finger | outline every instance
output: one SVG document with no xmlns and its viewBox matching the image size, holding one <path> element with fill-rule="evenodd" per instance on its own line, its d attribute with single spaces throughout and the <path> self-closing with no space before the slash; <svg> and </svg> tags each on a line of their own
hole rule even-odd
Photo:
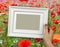
<svg viewBox="0 0 60 47">
<path fill-rule="evenodd" d="M 48 45 L 50 40 L 49 37 L 48 29 L 48 25 L 46 25 L 48 24 L 44 25 L 44 39 L 43 37 L 44 42 Z"/>
<path fill-rule="evenodd" d="M 52 29 L 50 28 L 49 27 L 50 30 L 49 35 L 51 40 L 52 40 L 53 34 L 54 33 Z"/>
<path fill-rule="evenodd" d="M 48 26 L 47 23 L 44 27 L 44 37 L 43 35 L 44 40 L 47 40 L 45 39 L 49 37 L 48 30 Z"/>
<path fill-rule="evenodd" d="M 48 34 L 48 26 L 49 25 L 45 24 L 44 29 L 44 35 Z"/>
</svg>

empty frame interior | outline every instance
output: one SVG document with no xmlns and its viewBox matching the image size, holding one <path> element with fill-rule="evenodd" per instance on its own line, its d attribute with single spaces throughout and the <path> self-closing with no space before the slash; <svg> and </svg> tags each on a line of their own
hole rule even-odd
<svg viewBox="0 0 60 47">
<path fill-rule="evenodd" d="M 40 22 L 40 15 L 36 15 L 26 14 L 15 14 L 17 15 L 16 18 L 16 29 L 20 29 L 33 30 L 39 30 Z"/>
</svg>

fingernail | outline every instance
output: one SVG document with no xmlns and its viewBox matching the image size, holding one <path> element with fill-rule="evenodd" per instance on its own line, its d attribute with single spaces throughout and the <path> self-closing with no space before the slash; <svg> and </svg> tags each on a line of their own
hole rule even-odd
<svg viewBox="0 0 60 47">
<path fill-rule="evenodd" d="M 48 24 L 45 24 L 45 26 L 48 26 Z"/>
</svg>

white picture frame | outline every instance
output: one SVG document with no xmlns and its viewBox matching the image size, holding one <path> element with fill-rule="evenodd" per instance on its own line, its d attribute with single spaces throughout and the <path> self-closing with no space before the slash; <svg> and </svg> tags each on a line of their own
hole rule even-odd
<svg viewBox="0 0 60 47">
<path fill-rule="evenodd" d="M 44 25 L 47 24 L 48 24 L 48 9 L 46 8 L 33 8 L 27 7 L 13 6 L 9 6 L 9 12 L 8 25 L 8 34 L 7 35 L 11 37 L 22 37 L 35 38 L 43 38 L 43 37 L 44 31 L 43 33 L 44 29 Z M 30 20 L 30 24 L 29 22 Z M 17 21 L 17 19 L 18 19 L 18 20 Z M 22 23 L 22 24 L 21 25 L 21 23 Z M 32 25 L 32 23 L 33 23 L 33 24 Z M 34 24 L 35 24 L 35 25 L 34 26 Z M 39 25 L 38 26 L 38 24 L 39 24 Z M 23 25 L 24 25 L 24 26 L 23 27 Z M 27 28 L 24 28 L 25 27 Z"/>
</svg>

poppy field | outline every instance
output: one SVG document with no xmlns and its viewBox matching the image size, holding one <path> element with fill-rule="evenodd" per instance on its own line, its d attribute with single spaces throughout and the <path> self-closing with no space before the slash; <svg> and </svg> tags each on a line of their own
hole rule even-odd
<svg viewBox="0 0 60 47">
<path fill-rule="evenodd" d="M 45 8 L 49 8 L 49 14 L 47 15 L 49 15 L 48 19 L 48 23 L 49 27 L 53 30 L 54 33 L 52 41 L 53 44 L 56 44 L 56 46 L 60 47 L 60 0 L 0 0 L 0 47 L 45 47 L 43 39 L 39 38 L 26 38 L 18 37 L 20 38 L 12 37 L 8 37 L 7 34 L 8 30 L 7 32 L 8 28 L 8 22 L 9 10 L 9 6 L 20 6 L 33 7 L 33 8 L 36 7 Z"/>
</svg>

